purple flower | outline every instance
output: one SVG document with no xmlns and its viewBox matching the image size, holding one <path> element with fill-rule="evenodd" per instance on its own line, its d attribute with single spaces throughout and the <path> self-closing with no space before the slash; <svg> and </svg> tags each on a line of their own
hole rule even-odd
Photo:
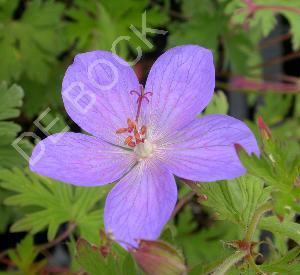
<svg viewBox="0 0 300 275">
<path fill-rule="evenodd" d="M 102 185 L 118 181 L 109 193 L 106 201 L 104 217 L 106 230 L 112 232 L 116 240 L 136 246 L 136 239 L 156 239 L 171 215 L 177 200 L 177 190 L 174 176 L 197 181 L 212 181 L 235 178 L 244 174 L 245 169 L 240 162 L 234 148 L 235 142 L 241 145 L 250 153 L 260 154 L 253 134 L 243 122 L 226 115 L 208 115 L 197 119 L 196 117 L 207 105 L 212 98 L 215 84 L 215 75 L 212 53 L 208 50 L 195 45 L 187 45 L 172 48 L 158 58 L 150 71 L 145 88 L 141 87 L 133 70 L 125 61 L 108 52 L 100 51 L 89 52 L 77 55 L 72 65 L 68 68 L 63 81 L 62 92 L 65 107 L 70 117 L 84 130 L 94 136 L 77 133 L 61 133 L 48 137 L 35 147 L 30 162 L 31 169 L 40 174 L 75 185 L 86 186 Z"/>
</svg>

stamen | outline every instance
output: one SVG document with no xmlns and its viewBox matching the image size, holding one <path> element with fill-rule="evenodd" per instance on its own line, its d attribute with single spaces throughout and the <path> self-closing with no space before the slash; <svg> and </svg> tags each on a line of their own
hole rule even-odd
<svg viewBox="0 0 300 275">
<path fill-rule="evenodd" d="M 145 125 L 143 125 L 140 129 L 140 131 L 137 127 L 136 123 L 130 119 L 127 120 L 128 126 L 128 128 L 121 128 L 117 129 L 116 133 L 118 134 L 122 134 L 128 132 L 132 133 L 133 131 L 133 135 L 130 135 L 125 138 L 124 143 L 125 144 L 130 147 L 134 148 L 137 145 L 141 143 L 144 143 L 146 138 L 146 133 L 147 129 Z"/>
<path fill-rule="evenodd" d="M 136 126 L 135 122 L 134 122 L 130 119 L 127 120 L 128 128 L 128 132 L 131 133 L 135 128 L 136 130 Z"/>
<path fill-rule="evenodd" d="M 130 136 L 126 137 L 126 138 L 124 142 L 126 144 L 132 141 L 133 137 L 134 136 Z"/>
<path fill-rule="evenodd" d="M 146 133 L 147 128 L 146 127 L 144 124 L 141 128 L 140 133 L 141 135 L 145 135 Z"/>
<path fill-rule="evenodd" d="M 128 131 L 128 128 L 120 128 L 116 130 L 116 134 L 120 134 L 124 133 Z"/>
<path fill-rule="evenodd" d="M 124 144 L 125 144 L 129 146 L 130 147 L 134 148 L 136 144 L 135 143 L 134 141 L 133 143 L 133 136 L 129 136 L 125 139 Z"/>
<path fill-rule="evenodd" d="M 142 140 L 139 133 L 137 132 L 135 132 L 134 136 L 136 140 L 136 142 L 140 142 L 138 143 L 142 142 Z"/>
<path fill-rule="evenodd" d="M 136 145 L 141 144 L 139 143 L 143 143 L 143 140 L 136 140 Z"/>
<path fill-rule="evenodd" d="M 129 141 L 128 146 L 134 148 L 136 144 L 134 142 L 130 142 Z"/>
</svg>

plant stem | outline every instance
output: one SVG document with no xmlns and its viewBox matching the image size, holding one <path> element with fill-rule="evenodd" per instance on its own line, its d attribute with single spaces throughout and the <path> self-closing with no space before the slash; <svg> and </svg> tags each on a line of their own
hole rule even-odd
<svg viewBox="0 0 300 275">
<path fill-rule="evenodd" d="M 267 73 L 263 75 L 265 79 L 270 81 L 274 80 L 285 81 L 299 86 L 300 89 L 300 78 L 293 76 L 282 74 L 267 74 Z"/>
<path fill-rule="evenodd" d="M 267 202 L 259 207 L 255 212 L 250 223 L 247 231 L 245 237 L 245 241 L 250 242 L 252 241 L 254 235 L 257 228 L 257 226 L 260 220 L 264 213 L 272 209 L 272 204 L 269 202 Z"/>
<path fill-rule="evenodd" d="M 244 240 L 249 243 L 253 243 L 253 238 L 260 220 L 265 213 L 273 208 L 273 206 L 270 202 L 266 202 L 266 203 L 260 206 L 255 212 L 249 225 L 247 232 L 246 232 Z M 247 259 L 250 266 L 254 269 L 257 274 L 265 274 L 256 264 L 254 260 L 250 248 L 250 251 Z"/>
<path fill-rule="evenodd" d="M 275 64 L 282 63 L 286 62 L 293 59 L 298 58 L 300 57 L 300 51 L 295 51 L 297 52 L 292 52 L 284 56 L 276 57 L 268 60 L 260 64 L 259 64 L 252 66 L 251 65 L 251 69 L 254 69 L 262 67 L 269 67 Z"/>
<path fill-rule="evenodd" d="M 186 203 L 192 199 L 195 194 L 195 192 L 194 191 L 190 191 L 181 198 L 176 205 L 175 209 L 173 211 L 171 218 L 174 218 Z"/>
<path fill-rule="evenodd" d="M 242 91 L 244 90 L 253 91 L 264 94 L 268 93 L 268 91 L 270 91 L 274 93 L 284 94 L 288 94 L 299 93 L 300 89 L 300 88 L 299 84 L 284 83 L 268 81 L 259 81 L 251 79 L 246 78 L 242 76 L 236 76 L 238 77 L 234 77 L 229 85 L 223 82 L 223 87 L 225 84 L 230 91 Z M 222 88 L 219 84 L 219 82 L 217 82 L 217 86 Z"/>
<path fill-rule="evenodd" d="M 1 252 L 0 253 L 0 260 L 7 255 L 10 249 L 7 249 Z"/>
<path fill-rule="evenodd" d="M 262 49 L 269 47 L 275 44 L 291 38 L 292 34 L 293 33 L 289 32 L 284 34 L 283 34 L 273 38 L 270 38 L 266 40 L 259 45 L 259 48 Z"/>
<path fill-rule="evenodd" d="M 64 240 L 75 230 L 77 224 L 70 222 L 65 232 L 60 235 L 55 239 L 47 243 L 37 246 L 37 249 L 40 251 L 46 250 L 54 246 Z"/>
<path fill-rule="evenodd" d="M 300 9 L 295 7 L 288 6 L 282 5 L 256 5 L 255 7 L 255 11 L 262 10 L 269 10 L 281 12 L 284 11 L 294 12 L 295 13 L 300 14 Z"/>
<path fill-rule="evenodd" d="M 244 1 L 247 6 L 248 11 L 251 15 L 252 14 L 259 10 L 271 10 L 277 12 L 287 11 L 292 12 L 299 14 L 300 14 L 300 9 L 295 7 L 283 5 L 260 5 L 253 2 L 255 1 L 251 0 L 244 0 Z"/>
<path fill-rule="evenodd" d="M 199 194 L 199 189 L 197 185 L 196 185 L 194 181 L 189 180 L 185 179 L 181 179 L 182 183 L 183 182 L 190 187 L 192 191 L 193 191 L 197 194 Z"/>
<path fill-rule="evenodd" d="M 257 264 L 256 266 L 256 264 L 253 257 L 250 255 L 249 254 L 248 261 L 249 264 L 256 273 L 257 274 L 266 275 L 266 273 L 261 270 Z"/>
<path fill-rule="evenodd" d="M 208 273 L 211 275 L 222 275 L 226 273 L 229 269 L 241 260 L 247 255 L 247 251 L 236 251 L 236 252 L 228 257 L 216 268 L 211 272 Z"/>
</svg>

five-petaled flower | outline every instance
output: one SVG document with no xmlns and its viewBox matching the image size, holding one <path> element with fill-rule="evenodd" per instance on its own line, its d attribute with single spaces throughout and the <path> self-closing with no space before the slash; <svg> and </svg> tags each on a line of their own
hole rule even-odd
<svg viewBox="0 0 300 275">
<path fill-rule="evenodd" d="M 240 162 L 234 148 L 234 144 L 239 143 L 250 153 L 260 154 L 253 134 L 243 122 L 226 115 L 209 115 L 199 118 L 195 118 L 207 105 L 212 98 L 215 85 L 215 74 L 212 53 L 208 50 L 193 44 L 172 48 L 159 57 L 150 70 L 145 88 L 141 87 L 133 70 L 125 61 L 108 52 L 100 51 L 89 52 L 77 55 L 67 70 L 63 81 L 62 92 L 65 107 L 70 117 L 84 130 L 94 136 L 78 133 L 61 133 L 47 138 L 35 147 L 30 162 L 31 169 L 40 174 L 71 184 L 83 186 L 93 186 L 102 185 L 118 181 L 108 195 L 104 213 L 105 227 L 119 242 L 135 245 L 138 239 L 156 239 L 171 215 L 177 200 L 177 191 L 174 175 L 186 179 L 197 181 L 213 181 L 238 177 L 245 173 L 245 169 Z M 79 96 L 83 88 L 96 98 L 91 106 L 87 106 L 90 102 L 88 94 Z M 87 112 L 80 112 L 86 107 Z"/>
</svg>

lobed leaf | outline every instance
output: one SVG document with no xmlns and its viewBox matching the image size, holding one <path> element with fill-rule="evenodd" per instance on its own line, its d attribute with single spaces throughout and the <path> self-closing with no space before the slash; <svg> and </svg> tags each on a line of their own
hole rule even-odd
<svg viewBox="0 0 300 275">
<path fill-rule="evenodd" d="M 206 195 L 208 198 L 203 204 L 214 209 L 218 214 L 218 218 L 224 220 L 228 220 L 236 224 L 240 225 L 243 230 L 247 229 L 256 209 L 270 199 L 270 194 L 268 189 L 264 189 L 264 185 L 262 181 L 252 176 L 247 175 L 227 182 L 223 181 L 208 183 L 202 183 L 200 187 L 200 192 Z"/>
<path fill-rule="evenodd" d="M 77 224 L 82 235 L 94 242 L 99 242 L 99 231 L 102 224 L 102 209 L 95 210 L 96 205 L 102 200 L 106 193 L 107 187 L 76 187 L 42 177 L 27 170 L 23 171 L 19 169 L 15 168 L 11 170 L 6 169 L 0 170 L 0 186 L 5 189 L 14 193 L 5 200 L 6 205 L 26 207 L 31 206 L 34 210 L 28 213 L 23 217 L 12 225 L 11 231 L 15 232 L 24 231 L 29 231 L 32 233 L 36 233 L 47 228 L 48 230 L 48 239 L 50 240 L 54 238 L 60 225 L 66 222 L 73 222 Z"/>
</svg>

